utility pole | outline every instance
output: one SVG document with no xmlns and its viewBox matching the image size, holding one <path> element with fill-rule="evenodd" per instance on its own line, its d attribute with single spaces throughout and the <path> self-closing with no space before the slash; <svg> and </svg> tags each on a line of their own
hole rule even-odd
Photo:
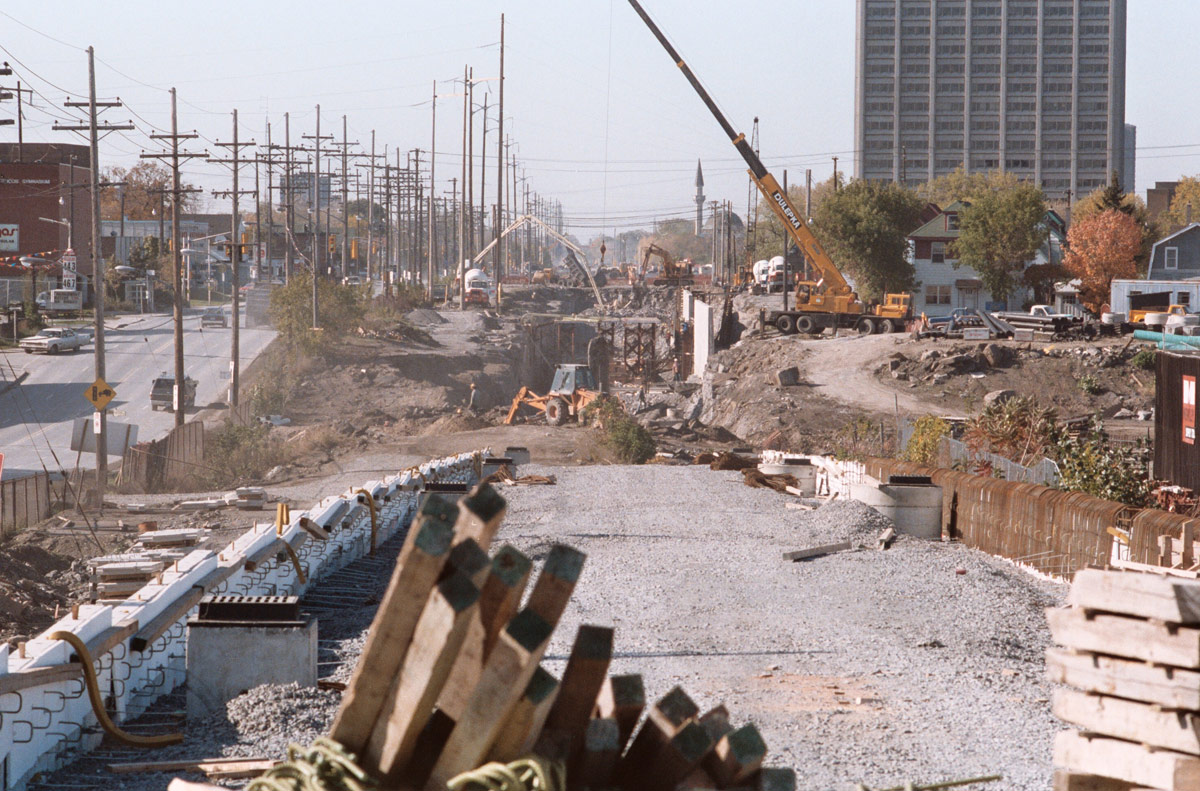
<svg viewBox="0 0 1200 791">
<path fill-rule="evenodd" d="M 464 193 L 467 187 L 468 156 L 468 135 L 470 80 L 468 67 L 464 66 L 462 145 L 461 160 L 462 178 L 461 183 Z M 457 265 L 459 284 L 459 309 L 465 311 L 465 275 L 466 271 L 465 260 L 466 255 L 465 240 L 465 229 L 466 212 L 460 209 L 458 213 L 458 221 L 457 228 L 458 236 Z M 464 209 L 466 204 L 465 198 L 462 202 Z"/>
<path fill-rule="evenodd" d="M 493 271 L 497 285 L 497 308 L 500 309 L 502 292 L 501 281 L 505 269 L 503 256 L 501 255 L 500 234 L 505 226 L 504 217 L 504 196 L 507 179 L 505 175 L 504 97 L 505 18 L 502 12 L 500 23 L 500 61 L 497 148 L 497 189 L 496 208 L 497 220 L 493 229 L 493 239 L 497 242 L 493 251 Z"/>
<path fill-rule="evenodd" d="M 437 92 L 435 79 L 433 83 L 431 133 L 430 166 L 430 177 L 428 225 L 428 265 L 427 296 L 432 303 L 433 299 L 433 291 L 436 245 L 435 222 L 435 174 L 436 152 L 436 106 Z"/>
<path fill-rule="evenodd" d="M 185 421 L 184 407 L 186 386 L 184 367 L 183 312 L 184 295 L 183 262 L 180 226 L 181 204 L 182 195 L 192 192 L 199 192 L 199 189 L 182 189 L 180 181 L 180 159 L 208 157 L 208 152 L 196 153 L 180 152 L 179 141 L 198 138 L 196 133 L 179 134 L 178 129 L 177 97 L 175 88 L 171 88 L 171 132 L 167 134 L 151 134 L 151 139 L 171 140 L 171 151 L 166 153 L 142 154 L 141 158 L 170 159 L 172 169 L 172 247 L 174 262 L 174 303 L 173 307 L 175 372 L 173 402 L 176 428 L 182 426 Z"/>
<path fill-rule="evenodd" d="M 838 181 L 838 172 L 837 167 L 838 159 L 837 155 L 832 157 L 833 165 L 833 190 L 837 192 L 839 188 Z"/>
<path fill-rule="evenodd" d="M 468 97 L 469 113 L 467 153 L 467 166 L 468 180 L 465 191 L 466 198 L 464 202 L 467 215 L 467 246 L 463 249 L 473 256 L 475 248 L 475 202 L 474 179 L 474 120 L 475 110 L 473 99 L 474 80 L 472 67 L 469 72 L 469 78 L 466 88 Z"/>
<path fill-rule="evenodd" d="M 368 191 L 367 246 L 366 259 L 368 280 L 370 280 L 372 269 L 374 208 L 375 202 L 375 185 L 376 153 L 375 149 L 376 135 L 374 128 L 371 132 L 371 141 L 370 168 L 368 176 Z M 380 276 L 383 279 L 382 272 Z"/>
<path fill-rule="evenodd" d="M 230 251 L 232 274 L 232 286 L 231 309 L 232 316 L 229 403 L 230 409 L 238 407 L 240 366 L 239 355 L 240 261 L 241 241 L 239 231 L 240 222 L 239 197 L 244 194 L 257 196 L 257 190 L 239 190 L 239 171 L 243 161 L 240 156 L 241 148 L 256 145 L 254 141 L 239 143 L 238 134 L 238 110 L 232 110 L 233 130 L 232 142 L 214 144 L 232 151 L 230 159 L 210 159 L 209 162 L 229 165 L 232 173 L 232 189 L 228 191 L 214 191 L 214 197 L 231 197 L 231 228 Z"/>
<path fill-rule="evenodd" d="M 488 96 L 485 92 L 484 97 L 480 155 L 481 159 L 480 173 L 479 224 L 479 235 L 476 244 L 478 249 L 483 247 L 487 229 L 486 204 L 487 206 L 486 179 L 487 124 Z"/>
<path fill-rule="evenodd" d="M 314 197 L 314 207 L 313 222 L 310 228 L 313 254 L 312 265 L 313 272 L 312 283 L 312 330 L 319 330 L 319 313 L 318 280 L 320 273 L 320 255 L 322 244 L 318 244 L 317 240 L 319 236 L 321 195 L 320 180 L 320 165 L 321 143 L 323 139 L 333 140 L 331 134 L 323 137 L 320 132 L 320 104 L 316 105 L 315 136 L 302 135 L 303 139 L 313 139 L 314 165 L 314 171 L 312 181 Z"/>
<path fill-rule="evenodd" d="M 349 173 L 348 166 L 348 147 L 358 145 L 357 141 L 352 143 L 348 141 L 347 132 L 347 117 L 343 115 L 343 138 L 341 143 L 333 143 L 334 146 L 340 147 L 341 151 L 342 181 L 342 206 L 343 232 L 341 248 L 341 272 L 343 279 L 348 275 L 349 255 L 348 190 Z"/>
<path fill-rule="evenodd" d="M 94 48 L 88 47 L 89 97 L 87 102 L 66 102 L 64 106 L 78 108 L 86 107 L 88 111 L 88 125 L 53 125 L 55 130 L 87 131 L 89 135 L 90 151 L 91 247 L 94 312 L 94 370 L 97 380 L 103 380 L 106 374 L 105 361 L 104 311 L 106 286 L 105 267 L 100 245 L 101 233 L 99 161 L 99 133 L 120 130 L 133 130 L 133 124 L 99 124 L 98 119 L 98 108 L 121 107 L 121 101 L 97 102 L 94 60 Z M 96 440 L 96 487 L 97 507 L 103 512 L 103 500 L 107 478 L 107 453 L 106 410 L 98 409 L 94 417 Z"/>
</svg>

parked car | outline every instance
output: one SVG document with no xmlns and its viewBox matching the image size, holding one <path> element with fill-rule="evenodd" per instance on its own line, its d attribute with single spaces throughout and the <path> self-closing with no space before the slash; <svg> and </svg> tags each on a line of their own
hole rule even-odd
<svg viewBox="0 0 1200 791">
<path fill-rule="evenodd" d="M 359 276 L 351 275 L 343 278 L 343 285 L 354 287 L 357 287 L 363 285 L 363 281 Z"/>
<path fill-rule="evenodd" d="M 219 327 L 224 328 L 228 326 L 228 320 L 222 307 L 208 307 L 203 309 L 201 315 L 200 324 L 201 328 L 210 327 Z"/>
<path fill-rule="evenodd" d="M 150 395 L 151 406 L 153 411 L 161 410 L 174 411 L 174 389 L 175 381 L 174 377 L 164 374 L 154 380 Z M 185 409 L 194 406 L 198 382 L 190 377 L 185 377 L 185 386 L 183 396 L 183 404 Z"/>
<path fill-rule="evenodd" d="M 90 330 L 68 328 L 64 327 L 52 327 L 41 330 L 37 335 L 21 340 L 19 346 L 28 354 L 39 352 L 53 355 L 66 351 L 74 351 L 80 348 L 92 340 L 92 334 Z"/>
</svg>

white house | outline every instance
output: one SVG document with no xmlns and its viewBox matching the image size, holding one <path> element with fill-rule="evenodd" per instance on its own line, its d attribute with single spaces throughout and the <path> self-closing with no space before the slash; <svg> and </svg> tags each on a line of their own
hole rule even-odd
<svg viewBox="0 0 1200 791">
<path fill-rule="evenodd" d="M 1029 288 L 1019 287 L 1005 301 L 996 299 L 984 286 L 978 273 L 970 266 L 958 265 L 953 255 L 953 243 L 959 237 L 959 215 L 969 204 L 958 200 L 938 212 L 933 218 L 909 235 L 916 280 L 913 302 L 914 313 L 935 316 L 947 315 L 957 308 L 981 308 L 987 310 L 1003 310 L 1020 307 L 1032 297 Z M 1048 263 L 1061 264 L 1066 223 L 1053 211 L 1046 214 L 1046 224 L 1049 229 L 1049 239 L 1026 267 Z"/>
</svg>

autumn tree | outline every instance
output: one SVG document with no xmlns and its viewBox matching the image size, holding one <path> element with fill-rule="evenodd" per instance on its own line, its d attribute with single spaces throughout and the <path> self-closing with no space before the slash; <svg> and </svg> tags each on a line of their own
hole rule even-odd
<svg viewBox="0 0 1200 791">
<path fill-rule="evenodd" d="M 1141 246 L 1136 260 L 1139 269 L 1143 269 L 1148 261 L 1154 244 L 1160 237 L 1159 226 L 1150 219 L 1147 209 L 1141 198 L 1134 193 L 1125 193 L 1115 171 L 1107 187 L 1097 189 L 1073 205 L 1071 215 L 1072 222 L 1077 223 L 1097 216 L 1109 210 L 1117 210 L 1133 219 L 1139 227 L 1141 234 Z"/>
<path fill-rule="evenodd" d="M 166 220 L 170 219 L 170 194 L 160 199 L 160 192 L 172 188 L 172 171 L 164 165 L 147 160 L 128 168 L 116 166 L 103 169 L 103 181 L 115 183 L 123 181 L 126 186 L 103 189 L 101 197 L 101 217 L 105 220 L 119 220 L 121 216 L 121 193 L 123 188 L 125 217 L 131 220 L 146 220 L 157 219 L 160 204 L 167 213 Z M 186 193 L 181 196 L 180 206 L 183 211 L 193 211 L 199 203 L 198 193 Z M 184 189 L 193 189 L 191 185 L 180 183 Z"/>
<path fill-rule="evenodd" d="M 1100 306 L 1108 302 L 1112 279 L 1117 278 L 1132 278 L 1136 276 L 1136 259 L 1142 247 L 1142 230 L 1134 218 L 1116 208 L 1109 209 L 1074 222 L 1068 233 L 1068 249 L 1063 264 L 1071 275 L 1081 281 L 1080 292 L 1083 304 L 1094 312 L 1099 312 Z"/>
<path fill-rule="evenodd" d="M 1158 221 L 1164 234 L 1170 234 L 1186 226 L 1189 221 L 1189 215 L 1192 222 L 1200 221 L 1200 177 L 1186 176 L 1180 180 L 1176 189 L 1169 208 L 1158 216 Z"/>
<path fill-rule="evenodd" d="M 813 229 L 840 270 L 852 278 L 860 295 L 877 299 L 885 293 L 908 291 L 914 286 L 915 270 L 907 255 L 907 235 L 917 227 L 924 202 L 911 190 L 898 184 L 863 180 L 856 180 L 827 196 L 816 206 Z"/>
<path fill-rule="evenodd" d="M 996 300 L 1006 300 L 1020 282 L 1026 266 L 1034 257 L 1047 238 L 1048 232 L 1044 222 L 1047 209 L 1042 189 L 1028 183 L 1020 182 L 1004 190 L 987 191 L 976 196 L 960 215 L 960 236 L 954 243 L 954 256 L 957 260 L 956 266 L 966 265 L 977 271 L 983 284 Z"/>
</svg>

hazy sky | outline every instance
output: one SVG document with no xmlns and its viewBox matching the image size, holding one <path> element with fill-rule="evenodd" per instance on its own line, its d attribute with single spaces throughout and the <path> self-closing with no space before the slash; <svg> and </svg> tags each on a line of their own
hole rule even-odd
<svg viewBox="0 0 1200 791">
<path fill-rule="evenodd" d="M 86 45 L 96 46 L 100 96 L 119 96 L 129 107 L 107 112 L 106 120 L 132 119 L 139 129 L 104 139 L 101 164 L 133 164 L 142 150 L 160 150 L 146 134 L 169 126 L 168 87 L 178 88 L 180 127 L 203 135 L 187 145 L 195 151 L 230 139 L 232 108 L 240 110 L 241 136 L 265 143 L 268 119 L 276 142 L 282 141 L 284 111 L 291 112 L 293 138 L 313 131 L 316 103 L 322 107 L 322 132 L 341 133 L 341 115 L 348 115 L 349 139 L 367 145 L 376 129 L 378 150 L 429 150 L 432 82 L 438 80 L 438 191 L 447 191 L 460 170 L 463 65 L 473 66 L 476 80 L 498 76 L 500 12 L 506 13 L 506 131 L 533 190 L 561 201 L 571 230 L 585 240 L 604 228 L 647 224 L 657 217 L 692 216 L 696 158 L 703 159 L 707 198 L 731 201 L 743 213 L 748 199 L 744 165 L 707 111 L 625 0 L 402 2 L 313 2 L 127 0 L 111 3 L 18 0 L 0 7 L 0 55 L 17 73 L 0 81 L 7 88 L 18 78 L 38 91 L 26 115 L 26 141 L 69 140 L 72 134 L 52 131 L 53 121 L 69 116 L 61 101 L 86 95 Z M 807 167 L 821 180 L 831 173 L 833 155 L 847 171 L 853 160 L 854 0 L 746 0 L 736 3 L 643 0 L 736 126 L 748 135 L 758 115 L 762 156 L 779 179 L 786 167 L 792 184 L 802 182 Z M 1138 126 L 1137 189 L 1200 170 L 1200 117 L 1189 92 L 1177 90 L 1200 63 L 1193 32 L 1200 28 L 1200 4 L 1193 0 L 1130 0 L 1126 120 Z M 210 190 L 228 187 L 228 172 L 200 160 L 187 165 L 185 178 Z M 488 202 L 495 201 L 495 111 L 490 108 Z M 495 81 L 476 85 L 475 102 L 495 106 Z M 0 139 L 15 140 L 16 126 L 0 127 Z M 0 104 L 0 117 L 11 117 L 14 103 Z"/>
</svg>

